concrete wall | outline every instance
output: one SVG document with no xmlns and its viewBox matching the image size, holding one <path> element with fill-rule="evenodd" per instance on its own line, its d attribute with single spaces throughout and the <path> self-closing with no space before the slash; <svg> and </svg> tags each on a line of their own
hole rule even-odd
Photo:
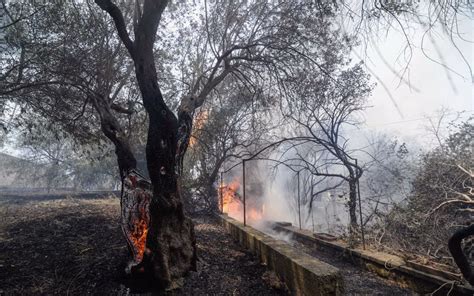
<svg viewBox="0 0 474 296">
<path fill-rule="evenodd" d="M 225 215 L 220 216 L 223 225 L 233 237 L 237 241 L 244 247 L 248 249 L 256 255 L 262 263 L 266 264 L 268 268 L 272 270 L 283 280 L 290 290 L 293 295 L 303 295 L 307 296 L 320 295 L 343 295 L 343 280 L 341 274 L 338 269 L 326 263 L 320 261 L 280 240 L 277 240 L 261 232 L 243 224 Z"/>
<path fill-rule="evenodd" d="M 276 222 L 273 226 L 275 230 L 285 233 L 292 234 L 293 238 L 303 243 L 311 245 L 335 256 L 343 256 L 353 263 L 384 278 L 396 282 L 399 286 L 411 289 L 417 293 L 424 295 L 474 295 L 474 288 L 467 285 L 460 284 L 460 277 L 455 277 L 451 274 L 426 270 L 422 271 L 414 268 L 407 262 L 398 256 L 372 250 L 351 249 L 345 243 L 334 241 L 327 241 L 317 238 L 308 230 L 300 230 L 293 226 Z"/>
</svg>

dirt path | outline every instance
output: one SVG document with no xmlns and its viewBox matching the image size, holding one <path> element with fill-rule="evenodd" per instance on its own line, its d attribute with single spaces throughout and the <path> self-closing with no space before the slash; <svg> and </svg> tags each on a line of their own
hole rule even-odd
<svg viewBox="0 0 474 296">
<path fill-rule="evenodd" d="M 258 263 L 255 257 L 246 252 L 240 247 L 233 242 L 231 237 L 226 233 L 225 229 L 218 224 L 215 218 L 205 217 L 196 218 L 196 231 L 199 254 L 198 268 L 198 272 L 191 275 L 187 280 L 181 295 L 286 295 L 281 291 L 272 289 L 269 285 L 267 278 L 266 268 Z"/>
<path fill-rule="evenodd" d="M 0 295 L 115 295 L 128 290 L 118 282 L 120 268 L 124 263 L 122 258 L 126 258 L 126 247 L 118 223 L 119 203 L 117 198 L 50 198 L 43 196 L 39 199 L 32 196 L 20 198 L 13 198 L 0 194 Z M 174 295 L 281 295 L 282 292 L 271 288 L 264 268 L 253 257 L 236 245 L 214 219 L 204 217 L 196 218 L 196 231 L 198 246 L 198 272 L 194 272 L 186 279 L 183 288 Z"/>
</svg>

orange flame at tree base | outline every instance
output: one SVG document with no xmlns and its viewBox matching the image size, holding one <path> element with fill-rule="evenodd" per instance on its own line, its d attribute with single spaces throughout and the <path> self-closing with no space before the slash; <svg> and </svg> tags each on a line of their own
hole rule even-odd
<svg viewBox="0 0 474 296">
<path fill-rule="evenodd" d="M 124 189 L 121 198 L 121 219 L 122 229 L 126 237 L 129 248 L 132 253 L 133 259 L 129 268 L 142 262 L 145 252 L 147 236 L 150 224 L 150 219 L 149 206 L 152 196 L 151 187 L 150 183 L 137 172 L 131 170 L 124 179 Z"/>
</svg>

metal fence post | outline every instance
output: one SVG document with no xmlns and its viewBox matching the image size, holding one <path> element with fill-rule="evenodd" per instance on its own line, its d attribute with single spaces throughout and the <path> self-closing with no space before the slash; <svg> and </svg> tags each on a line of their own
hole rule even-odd
<svg viewBox="0 0 474 296">
<path fill-rule="evenodd" d="M 300 199 L 300 171 L 298 171 L 297 174 L 297 180 L 298 184 L 297 188 L 298 194 L 298 213 L 299 225 L 300 231 L 301 229 L 301 216 Z"/>
<path fill-rule="evenodd" d="M 243 221 L 245 227 L 246 225 L 246 192 L 245 171 L 245 160 L 242 160 L 243 176 Z"/>
<path fill-rule="evenodd" d="M 362 216 L 362 210 L 361 201 L 360 190 L 359 177 L 357 180 L 357 187 L 359 206 L 360 224 L 362 240 L 363 244 L 363 248 L 364 250 L 366 249 L 365 242 L 364 228 Z M 355 159 L 355 163 L 358 168 L 358 163 L 357 159 Z"/>
<path fill-rule="evenodd" d="M 221 213 L 224 213 L 223 206 L 223 173 L 221 170 L 220 177 L 220 195 L 221 209 Z"/>
</svg>

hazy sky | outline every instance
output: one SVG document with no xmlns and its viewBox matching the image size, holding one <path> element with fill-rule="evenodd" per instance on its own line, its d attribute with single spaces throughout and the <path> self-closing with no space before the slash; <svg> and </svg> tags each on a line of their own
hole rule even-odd
<svg viewBox="0 0 474 296">
<path fill-rule="evenodd" d="M 406 59 L 401 54 L 406 44 L 403 35 L 393 30 L 386 36 L 375 41 L 375 46 L 368 47 L 366 56 L 362 47 L 358 48 L 357 53 L 353 55 L 355 60 L 365 57 L 365 61 L 370 70 L 378 76 L 389 90 L 399 109 L 398 111 L 384 87 L 378 82 L 369 101 L 370 108 L 365 112 L 366 124 L 364 130 L 385 131 L 412 138 L 416 137 L 420 141 L 426 141 L 425 137 L 426 131 L 422 126 L 428 122 L 422 117 L 429 116 L 436 117 L 436 111 L 443 107 L 448 107 L 452 112 L 451 117 L 455 116 L 455 111 L 466 111 L 464 117 L 473 113 L 474 99 L 473 82 L 470 70 L 462 56 L 452 44 L 448 36 L 437 30 L 433 37 L 436 43 L 436 48 L 426 35 L 423 48 L 430 57 L 445 64 L 457 73 L 447 71 L 424 55 L 421 49 L 421 42 L 423 34 L 423 29 L 419 28 L 414 32 L 412 58 L 408 66 L 409 70 L 405 74 L 404 78 L 410 82 L 413 87 L 412 89 L 405 83 L 400 84 L 400 80 L 392 71 L 401 73 L 406 65 Z M 473 67 L 473 44 L 456 38 L 455 42 L 470 66 Z M 460 31 L 465 39 L 474 40 L 474 21 L 465 21 L 460 24 Z M 441 53 L 441 58 L 437 52 Z"/>
</svg>

